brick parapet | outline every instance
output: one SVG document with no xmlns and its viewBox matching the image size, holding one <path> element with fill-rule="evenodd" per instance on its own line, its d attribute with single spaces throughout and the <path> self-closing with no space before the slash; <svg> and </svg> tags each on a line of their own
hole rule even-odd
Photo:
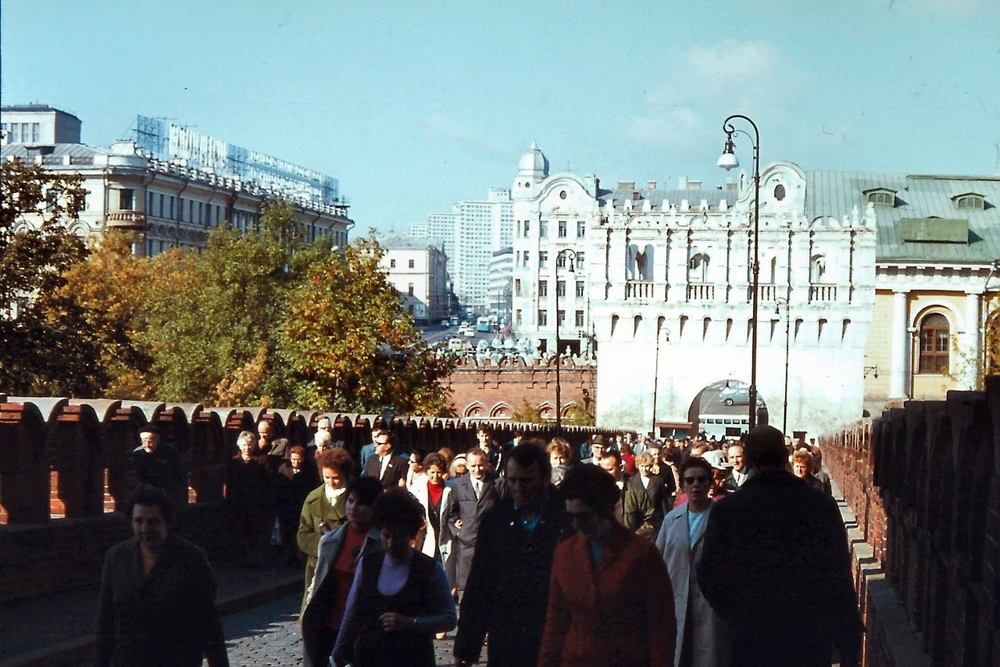
<svg viewBox="0 0 1000 667">
<path fill-rule="evenodd" d="M 855 548 L 859 590 L 867 626 L 866 665 L 995 665 L 1000 653 L 997 598 L 1000 593 L 1000 513 L 997 508 L 1000 483 L 1000 378 L 990 377 L 983 392 L 949 392 L 945 401 L 913 401 L 821 441 L 825 460 L 856 520 Z M 859 548 L 870 556 L 858 556 Z"/>
<path fill-rule="evenodd" d="M 272 421 L 278 437 L 288 437 L 293 444 L 307 444 L 320 417 L 331 417 L 335 436 L 354 455 L 370 440 L 373 426 L 390 428 L 401 451 L 434 451 L 446 446 L 458 454 L 475 445 L 478 425 L 490 426 L 499 442 L 510 441 L 516 431 L 547 440 L 556 433 L 552 424 L 521 424 L 506 420 L 473 420 L 327 413 L 257 408 L 204 409 L 200 406 L 170 406 L 162 404 L 127 404 L 120 401 L 71 402 L 64 399 L 5 399 L 0 395 L 0 603 L 97 583 L 106 548 L 131 534 L 123 513 L 129 493 L 137 483 L 130 453 L 138 442 L 138 430 L 149 420 L 159 425 L 164 440 L 174 442 L 183 455 L 189 477 L 189 505 L 179 509 L 177 531 L 203 548 L 214 558 L 225 557 L 232 546 L 225 506 L 225 466 L 236 453 L 235 442 L 240 430 L 253 430 L 259 418 Z M 618 431 L 566 426 L 563 431 L 573 441 L 588 439 L 592 433 L 615 435 Z"/>
</svg>

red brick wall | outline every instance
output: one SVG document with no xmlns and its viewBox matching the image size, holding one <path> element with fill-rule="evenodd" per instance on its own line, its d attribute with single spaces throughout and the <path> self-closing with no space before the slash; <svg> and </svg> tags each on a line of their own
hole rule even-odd
<svg viewBox="0 0 1000 667">
<path fill-rule="evenodd" d="M 1000 575 L 1000 508 L 997 503 L 1000 492 L 1000 377 L 987 378 L 985 392 L 949 392 L 945 401 L 912 401 L 884 413 L 881 418 L 823 440 L 824 459 L 857 519 L 857 533 L 870 553 L 867 565 L 873 575 L 859 578 L 859 589 L 867 616 L 867 665 L 902 665 L 914 664 L 992 666 L 1000 664 Z M 898 614 L 885 599 L 890 596 L 900 603 Z"/>
<path fill-rule="evenodd" d="M 554 365 L 517 366 L 465 365 L 457 368 L 442 384 L 452 391 L 451 405 L 457 417 L 476 417 L 492 419 L 509 419 L 512 412 L 521 409 L 525 403 L 534 408 L 541 408 L 543 416 L 554 421 L 555 409 L 556 374 Z M 584 408 L 592 415 L 596 398 L 596 368 L 589 366 L 574 366 L 566 359 L 560 368 L 561 406 L 564 418 L 569 414 L 573 406 Z"/>
</svg>

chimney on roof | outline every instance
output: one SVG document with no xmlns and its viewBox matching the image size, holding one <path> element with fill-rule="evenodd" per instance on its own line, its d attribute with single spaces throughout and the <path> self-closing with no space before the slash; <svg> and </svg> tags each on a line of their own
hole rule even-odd
<svg viewBox="0 0 1000 667">
<path fill-rule="evenodd" d="M 632 201 L 639 201 L 640 199 L 640 192 L 636 191 L 633 190 L 632 195 Z"/>
<path fill-rule="evenodd" d="M 686 176 L 678 177 L 678 190 L 688 190 L 688 180 Z"/>
<path fill-rule="evenodd" d="M 635 182 L 633 181 L 629 182 L 625 181 L 619 181 L 617 189 L 622 190 L 635 190 Z"/>
<path fill-rule="evenodd" d="M 688 183 L 688 191 L 697 191 L 701 190 L 702 180 L 689 180 Z"/>
<path fill-rule="evenodd" d="M 657 187 L 657 181 L 653 180 L 649 180 L 651 181 L 647 181 L 646 188 L 649 191 L 655 191 Z"/>
<path fill-rule="evenodd" d="M 731 177 L 726 178 L 726 190 L 731 191 L 736 190 L 736 185 L 735 180 Z"/>
</svg>

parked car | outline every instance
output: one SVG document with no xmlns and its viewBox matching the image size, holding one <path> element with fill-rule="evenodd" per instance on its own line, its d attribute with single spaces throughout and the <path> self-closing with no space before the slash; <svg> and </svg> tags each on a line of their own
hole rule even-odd
<svg viewBox="0 0 1000 667">
<path fill-rule="evenodd" d="M 750 401 L 749 394 L 749 386 L 736 386 L 734 387 L 725 387 L 720 391 L 719 398 L 726 406 L 741 405 L 749 405 Z M 763 402 L 758 393 L 757 400 L 758 407 L 764 403 Z"/>
</svg>

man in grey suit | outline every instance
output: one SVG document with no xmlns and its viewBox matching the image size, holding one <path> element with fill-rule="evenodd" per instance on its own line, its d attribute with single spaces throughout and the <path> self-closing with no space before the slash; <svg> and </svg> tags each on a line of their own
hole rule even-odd
<svg viewBox="0 0 1000 667">
<path fill-rule="evenodd" d="M 454 528 L 453 533 L 456 537 L 455 550 L 455 586 L 458 591 L 464 591 L 474 553 L 480 518 L 486 511 L 497 503 L 500 497 L 493 476 L 488 474 L 488 463 L 486 454 L 480 448 L 474 448 L 466 453 L 467 466 L 469 474 L 457 477 L 453 483 L 448 519 Z"/>
</svg>

